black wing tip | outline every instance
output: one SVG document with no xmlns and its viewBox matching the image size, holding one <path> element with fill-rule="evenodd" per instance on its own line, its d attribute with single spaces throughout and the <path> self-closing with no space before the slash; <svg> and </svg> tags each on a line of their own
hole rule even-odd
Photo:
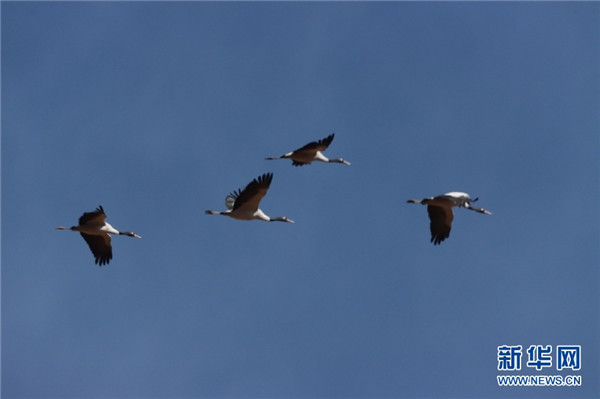
<svg viewBox="0 0 600 399">
<path fill-rule="evenodd" d="M 450 231 L 446 231 L 448 232 L 442 232 L 432 233 L 430 243 L 431 241 L 434 245 L 438 245 L 440 244 L 450 236 Z"/>
<path fill-rule="evenodd" d="M 100 205 L 96 208 L 96 212 L 105 213 L 103 208 L 102 205 Z"/>
<path fill-rule="evenodd" d="M 107 265 L 109 264 L 112 257 L 112 256 L 99 256 L 95 258 L 95 264 L 96 264 L 101 267 L 102 266 Z"/>
<path fill-rule="evenodd" d="M 336 133 L 333 133 L 331 134 L 325 138 L 321 140 L 320 139 L 320 144 L 322 144 L 328 146 L 330 145 L 334 138 L 335 134 Z"/>
<path fill-rule="evenodd" d="M 260 184 L 270 184 L 272 180 L 273 176 L 273 173 L 269 172 L 267 172 L 253 180 Z"/>
<path fill-rule="evenodd" d="M 263 185 L 270 186 L 273 177 L 273 173 L 269 172 L 267 172 L 255 178 L 249 183 L 248 184 L 244 190 L 240 189 L 235 190 L 228 195 L 227 197 L 231 197 L 235 199 L 237 199 L 242 193 L 245 190 L 249 187 L 255 185 Z"/>
<path fill-rule="evenodd" d="M 241 189 L 236 189 L 238 190 L 235 190 L 226 196 L 226 198 L 229 197 L 231 197 L 235 199 L 240 195 L 242 191 Z"/>
<path fill-rule="evenodd" d="M 432 236 L 430 242 L 431 242 L 435 245 L 438 245 L 442 243 L 447 237 L 441 236 Z"/>
<path fill-rule="evenodd" d="M 113 256 L 112 252 L 112 248 L 110 250 L 104 253 L 97 254 L 94 254 L 95 262 L 98 266 L 108 265 Z"/>
</svg>

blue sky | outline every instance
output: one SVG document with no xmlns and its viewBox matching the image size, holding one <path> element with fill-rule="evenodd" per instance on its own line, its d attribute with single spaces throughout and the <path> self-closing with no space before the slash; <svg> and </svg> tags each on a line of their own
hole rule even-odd
<svg viewBox="0 0 600 399">
<path fill-rule="evenodd" d="M 600 40 L 599 3 L 234 3 L 2 2 L 2 396 L 6 398 L 176 398 L 225 398 L 596 397 L 599 391 L 599 215 Z M 565 345 L 582 346 L 582 387 L 500 388 L 496 382 L 498 345 Z M 297 223 L 242 222 L 203 214 L 204 209 L 224 209 L 224 196 L 267 171 L 275 175 L 261 208 L 271 216 L 286 215 Z M 457 209 L 450 238 L 435 248 L 429 241 L 427 210 L 405 200 L 464 190 L 493 212 L 492 217 Z M 113 227 L 141 234 L 142 240 L 114 237 L 112 263 L 100 269 L 78 233 L 55 231 L 54 226 L 76 224 L 79 215 L 102 204 Z M 265 161 L 264 157 L 283 153 L 334 132 L 336 136 L 326 155 L 348 159 L 352 166 L 319 164 L 294 169 L 289 161 Z M 552 368 L 541 373 L 524 367 L 520 374 L 569 374 Z"/>
</svg>

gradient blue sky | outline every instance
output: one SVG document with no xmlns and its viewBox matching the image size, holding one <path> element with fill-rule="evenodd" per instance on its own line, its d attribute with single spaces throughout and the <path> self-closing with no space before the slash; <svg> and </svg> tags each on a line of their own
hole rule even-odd
<svg viewBox="0 0 600 399">
<path fill-rule="evenodd" d="M 117 3 L 2 3 L 2 398 L 223 398 L 596 397 L 599 393 L 599 251 L 600 3 L 562 3 Z M 509 388 L 497 386 L 497 346 L 504 345 L 582 345 L 582 387 Z M 261 207 L 268 215 L 288 215 L 296 224 L 244 222 L 202 214 L 205 209 L 223 209 L 225 195 L 266 171 L 275 176 Z M 115 228 L 137 231 L 144 239 L 113 238 L 114 258 L 108 267 L 97 267 L 84 241 L 77 233 L 56 231 L 54 226 L 76 224 L 79 215 L 102 204 Z M 450 238 L 437 248 L 430 244 L 426 208 L 404 202 L 450 191 L 467 191 L 494 213 L 491 217 L 458 209 Z M 288 151 L 335 131 L 336 137 L 326 155 L 346 157 L 352 166 L 316 164 L 294 169 L 289 161 L 266 161 L 263 157 Z M 525 367 L 520 374 L 568 374 L 551 369 L 540 373 Z"/>
</svg>

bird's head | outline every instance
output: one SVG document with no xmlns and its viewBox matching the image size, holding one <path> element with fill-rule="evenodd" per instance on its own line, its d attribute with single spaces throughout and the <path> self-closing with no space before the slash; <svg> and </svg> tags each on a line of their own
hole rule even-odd
<svg viewBox="0 0 600 399">
<path fill-rule="evenodd" d="M 295 223 L 294 221 L 284 216 L 280 216 L 280 217 L 271 218 L 270 221 L 278 221 L 290 223 Z"/>
<path fill-rule="evenodd" d="M 342 158 L 339 158 L 331 161 L 334 162 L 341 163 L 346 165 L 350 165 L 350 162 L 347 161 Z"/>
<path fill-rule="evenodd" d="M 486 209 L 482 208 L 473 207 L 469 207 L 473 210 L 479 213 L 482 213 L 487 215 L 491 215 L 492 213 Z"/>
<path fill-rule="evenodd" d="M 121 235 L 125 235 L 130 237 L 139 238 L 143 238 L 137 234 L 133 232 L 120 232 L 119 234 Z"/>
</svg>

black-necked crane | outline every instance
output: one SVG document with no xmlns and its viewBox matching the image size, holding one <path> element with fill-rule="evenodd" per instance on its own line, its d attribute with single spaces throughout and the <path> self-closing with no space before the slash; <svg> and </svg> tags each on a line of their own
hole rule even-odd
<svg viewBox="0 0 600 399">
<path fill-rule="evenodd" d="M 58 226 L 57 229 L 62 230 L 70 230 L 79 232 L 86 242 L 95 258 L 95 263 L 101 266 L 109 263 L 112 258 L 112 250 L 110 234 L 115 235 L 123 235 L 138 238 L 142 237 L 132 232 L 122 232 L 117 230 L 105 221 L 106 215 L 101 205 L 95 211 L 89 212 L 85 212 L 79 219 L 79 225 L 70 227 Z"/>
<path fill-rule="evenodd" d="M 279 221 L 283 222 L 294 223 L 294 221 L 284 216 L 276 217 L 270 217 L 263 212 L 259 207 L 260 202 L 265 195 L 270 186 L 273 177 L 273 173 L 266 173 L 254 179 L 242 190 L 238 189 L 227 196 L 225 202 L 227 209 L 226 211 L 220 211 L 206 210 L 204 213 L 214 215 L 223 215 L 231 217 L 238 220 L 248 220 Z"/>
<path fill-rule="evenodd" d="M 334 138 L 334 133 L 325 138 L 317 141 L 311 142 L 300 148 L 282 155 L 273 157 L 267 157 L 266 160 L 285 159 L 291 159 L 294 166 L 301 166 L 306 164 L 310 164 L 314 161 L 317 161 L 329 163 L 341 163 L 346 165 L 350 165 L 350 163 L 342 158 L 329 159 L 322 154 L 322 151 L 326 150 L 333 140 Z"/>
<path fill-rule="evenodd" d="M 406 202 L 427 205 L 427 209 L 430 221 L 431 241 L 436 246 L 449 237 L 453 216 L 452 207 L 461 207 L 485 214 L 490 215 L 492 213 L 485 209 L 472 206 L 471 203 L 477 202 L 478 198 L 472 199 L 467 193 L 459 192 L 450 192 L 445 194 L 420 200 L 414 199 L 410 199 Z"/>
</svg>

